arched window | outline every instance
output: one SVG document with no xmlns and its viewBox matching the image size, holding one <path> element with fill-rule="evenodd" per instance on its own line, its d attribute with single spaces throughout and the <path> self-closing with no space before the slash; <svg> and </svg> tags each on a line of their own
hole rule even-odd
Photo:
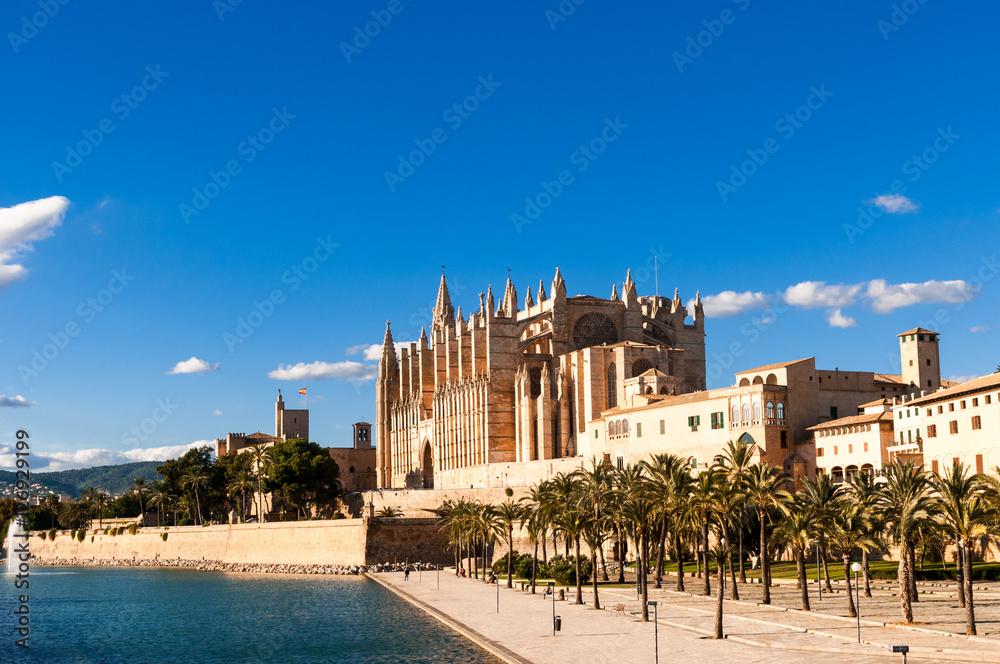
<svg viewBox="0 0 1000 664">
<path fill-rule="evenodd" d="M 622 433 L 624 434 L 628 434 L 629 428 L 629 423 L 627 419 L 624 419 L 622 425 Z"/>
<path fill-rule="evenodd" d="M 784 420 L 785 415 L 784 410 L 784 405 L 780 401 L 777 405 L 777 418 L 780 420 Z"/>
<path fill-rule="evenodd" d="M 615 434 L 615 425 L 613 421 L 609 421 L 608 424 L 608 435 L 610 436 L 614 436 Z"/>
<path fill-rule="evenodd" d="M 650 385 L 650 387 L 647 387 L 645 391 L 645 394 L 651 394 L 653 393 L 653 389 Z"/>
<path fill-rule="evenodd" d="M 632 369 L 632 378 L 641 375 L 653 367 L 652 363 L 648 360 L 644 358 L 639 358 L 633 362 L 631 369 Z"/>
<path fill-rule="evenodd" d="M 349 468 L 349 472 L 353 474 L 355 472 L 355 468 L 356 467 L 352 466 Z"/>
<path fill-rule="evenodd" d="M 619 436 L 622 432 L 622 422 L 619 420 L 615 422 L 615 434 Z"/>
<path fill-rule="evenodd" d="M 773 402 L 767 402 L 766 406 L 767 418 L 770 419 L 774 419 L 774 406 Z"/>
<path fill-rule="evenodd" d="M 743 421 L 750 421 L 750 404 L 744 404 L 742 410 L 742 417 Z"/>
<path fill-rule="evenodd" d="M 608 367 L 607 372 L 607 408 L 615 408 L 617 404 L 617 375 L 615 363 L 611 363 Z"/>
<path fill-rule="evenodd" d="M 753 419 L 758 421 L 761 417 L 761 407 L 759 402 L 755 402 L 753 405 Z"/>
<path fill-rule="evenodd" d="M 732 412 L 731 421 L 734 423 L 739 421 L 739 405 L 732 405 Z"/>
<path fill-rule="evenodd" d="M 662 386 L 660 389 L 659 394 L 663 395 L 667 395 L 668 394 L 666 386 Z"/>
</svg>

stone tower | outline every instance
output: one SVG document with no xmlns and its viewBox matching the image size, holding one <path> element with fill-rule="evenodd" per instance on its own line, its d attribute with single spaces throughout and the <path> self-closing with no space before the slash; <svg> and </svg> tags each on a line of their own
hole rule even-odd
<svg viewBox="0 0 1000 664">
<path fill-rule="evenodd" d="M 280 389 L 275 406 L 275 436 L 283 440 L 289 440 L 299 438 L 309 441 L 309 411 L 305 409 L 286 409 Z"/>
<path fill-rule="evenodd" d="M 904 383 L 915 385 L 919 390 L 929 392 L 938 390 L 940 383 L 940 373 L 938 333 L 918 327 L 898 335 L 900 341 L 901 375 Z"/>
</svg>

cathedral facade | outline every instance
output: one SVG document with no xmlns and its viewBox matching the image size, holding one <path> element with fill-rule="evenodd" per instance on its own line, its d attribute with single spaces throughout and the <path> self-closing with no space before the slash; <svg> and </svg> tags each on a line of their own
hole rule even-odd
<svg viewBox="0 0 1000 664">
<path fill-rule="evenodd" d="M 543 281 L 520 302 L 509 276 L 502 298 L 497 302 L 491 289 L 479 295 L 479 309 L 467 319 L 452 305 L 445 277 L 441 277 L 430 333 L 423 329 L 419 341 L 397 350 L 387 322 L 376 390 L 376 448 L 377 480 L 380 488 L 463 488 L 487 485 L 491 466 L 574 458 L 590 445 L 581 445 L 588 433 L 587 424 L 635 393 L 677 395 L 706 390 L 704 311 L 697 295 L 690 318 L 676 291 L 673 300 L 656 296 L 639 297 L 629 271 L 620 294 L 614 285 L 609 299 L 583 295 L 568 297 L 565 283 L 558 268 L 547 294 Z"/>
</svg>

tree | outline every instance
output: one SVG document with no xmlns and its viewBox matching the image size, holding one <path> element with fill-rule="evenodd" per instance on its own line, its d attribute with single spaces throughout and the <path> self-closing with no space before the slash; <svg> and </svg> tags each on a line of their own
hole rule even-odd
<svg viewBox="0 0 1000 664">
<path fill-rule="evenodd" d="M 512 580 L 513 556 L 514 552 L 513 541 L 513 532 L 515 525 L 519 523 L 522 515 L 523 507 L 512 499 L 508 498 L 499 505 L 496 509 L 496 513 L 504 532 L 505 539 L 508 546 L 507 567 L 507 588 L 513 588 Z"/>
<path fill-rule="evenodd" d="M 719 540 L 722 544 L 722 548 L 729 552 L 730 556 L 726 561 L 732 571 L 732 582 L 731 599 L 739 600 L 738 588 L 736 583 L 735 570 L 732 565 L 731 555 L 735 548 L 732 544 L 731 529 L 732 522 L 738 511 L 745 501 L 745 495 L 739 491 L 739 484 L 732 482 L 720 468 L 718 472 L 719 481 L 715 481 L 710 504 L 710 508 L 717 521 Z M 726 570 L 724 565 L 721 575 Z"/>
<path fill-rule="evenodd" d="M 193 467 L 182 476 L 182 487 L 189 488 L 194 491 L 196 509 L 197 509 L 195 521 L 196 525 L 200 525 L 202 521 L 200 498 L 200 489 L 207 484 L 209 477 L 205 471 Z"/>
<path fill-rule="evenodd" d="M 866 551 L 877 545 L 869 535 L 869 526 L 866 512 L 859 504 L 845 497 L 839 500 L 833 511 L 833 518 L 830 524 L 829 540 L 835 548 L 840 549 L 843 564 L 848 604 L 848 614 L 851 618 L 857 616 L 851 587 L 850 568 L 851 557 L 854 549 L 859 548 Z"/>
<path fill-rule="evenodd" d="M 250 453 L 253 460 L 257 478 L 258 494 L 258 517 L 261 522 L 266 522 L 266 516 L 264 511 L 263 480 L 266 465 L 270 460 L 270 454 L 265 443 L 255 443 L 250 446 Z"/>
<path fill-rule="evenodd" d="M 109 497 L 102 491 L 90 486 L 81 493 L 81 499 L 92 516 L 95 512 L 99 520 L 99 527 L 103 527 L 103 511 Z"/>
<path fill-rule="evenodd" d="M 170 491 L 165 482 L 159 480 L 155 480 L 149 484 L 150 502 L 157 506 L 158 518 L 158 522 L 161 526 L 165 520 L 166 512 L 172 498 Z"/>
<path fill-rule="evenodd" d="M 830 475 L 818 474 L 815 480 L 801 479 L 802 489 L 795 498 L 810 507 L 817 522 L 816 541 L 822 563 L 825 583 L 825 590 L 829 595 L 833 593 L 827 562 L 827 553 L 828 545 L 826 533 L 832 522 L 839 498 L 848 489 L 843 485 L 835 485 Z"/>
<path fill-rule="evenodd" d="M 623 495 L 621 510 L 623 518 L 631 525 L 636 549 L 636 574 L 642 600 L 642 621 L 649 622 L 648 604 L 648 544 L 650 530 L 657 511 L 643 464 L 628 464 L 619 474 L 619 485 Z"/>
<path fill-rule="evenodd" d="M 867 529 L 866 534 L 871 541 L 879 545 L 885 524 L 882 511 L 879 506 L 881 499 L 881 491 L 875 483 L 873 473 L 860 473 L 850 478 L 845 496 L 860 508 L 861 521 Z M 862 569 L 865 598 L 871 598 L 869 559 L 869 552 L 868 548 L 862 548 Z"/>
<path fill-rule="evenodd" d="M 757 446 L 741 439 L 737 441 L 728 441 L 726 449 L 720 457 L 721 464 L 725 469 L 727 480 L 736 487 L 738 491 L 745 494 L 748 474 L 757 452 Z M 738 534 L 738 552 L 740 583 L 746 583 L 744 560 L 743 526 L 745 521 L 744 511 L 745 507 L 742 503 L 737 510 Z M 734 583 L 734 594 L 736 594 L 736 584 Z"/>
<path fill-rule="evenodd" d="M 138 495 L 140 504 L 140 518 L 144 517 L 144 502 L 143 502 L 145 491 L 146 481 L 144 477 L 141 476 L 134 478 L 133 482 L 135 486 L 135 493 Z"/>
<path fill-rule="evenodd" d="M 240 499 L 239 503 L 240 507 L 240 518 L 242 522 L 246 522 L 246 492 L 253 492 L 254 484 L 253 478 L 249 470 L 241 470 L 229 481 L 228 488 L 230 495 L 234 497 L 239 493 Z"/>
<path fill-rule="evenodd" d="M 724 639 L 723 622 L 723 599 L 725 584 L 725 573 L 726 563 L 731 560 L 734 548 L 732 544 L 727 542 L 725 543 L 721 542 L 715 546 L 712 552 L 712 556 L 716 562 L 718 573 L 718 593 L 716 609 L 716 618 L 713 639 Z"/>
<path fill-rule="evenodd" d="M 711 468 L 698 474 L 691 495 L 692 508 L 697 512 L 700 532 L 702 551 L 702 558 L 705 569 L 703 595 L 711 596 L 710 574 L 708 573 L 709 545 L 709 532 L 710 520 L 713 513 L 713 503 L 715 495 L 716 484 L 720 481 L 721 476 Z"/>
<path fill-rule="evenodd" d="M 987 533 L 991 517 L 986 504 L 985 492 L 986 486 L 979 477 L 970 474 L 963 463 L 955 458 L 951 467 L 934 483 L 941 500 L 940 521 L 951 531 L 958 545 L 960 557 L 964 557 L 963 577 L 958 579 L 960 586 L 964 588 L 966 621 L 967 635 L 977 635 L 973 595 L 972 573 L 973 569 L 972 554 L 972 541 Z"/>
<path fill-rule="evenodd" d="M 565 536 L 573 541 L 575 549 L 576 593 L 575 605 L 583 604 L 582 597 L 582 584 L 580 560 L 580 539 L 591 525 L 593 518 L 588 510 L 589 506 L 581 499 L 573 501 L 556 516 L 553 521 L 558 525 Z"/>
<path fill-rule="evenodd" d="M 315 443 L 300 438 L 276 443 L 270 450 L 270 458 L 266 465 L 267 480 L 264 488 L 276 492 L 303 517 L 310 516 L 310 504 L 315 504 L 321 508 L 331 508 L 335 506 L 336 500 L 340 493 L 337 487 L 339 468 L 326 449 Z"/>
<path fill-rule="evenodd" d="M 59 512 L 60 508 L 60 500 L 58 495 L 52 493 L 45 498 L 44 503 L 45 509 L 50 513 L 50 528 L 55 528 L 55 519 Z"/>
<path fill-rule="evenodd" d="M 614 490 L 615 471 L 611 463 L 603 460 L 599 464 L 595 457 L 591 462 L 591 470 L 582 468 L 575 472 L 578 481 L 577 489 L 585 502 L 587 502 L 592 512 L 593 521 L 590 532 L 590 536 L 600 536 L 597 550 L 601 552 L 601 558 L 603 563 L 604 524 L 605 524 L 604 512 L 610 496 Z M 593 575 L 595 579 L 595 589 L 597 572 L 596 555 L 592 555 Z M 608 580 L 605 569 L 604 574 L 604 580 Z"/>
<path fill-rule="evenodd" d="M 762 589 L 762 604 L 771 604 L 770 587 L 770 557 L 767 532 L 771 511 L 780 508 L 783 501 L 792 499 L 790 495 L 783 488 L 788 479 L 787 475 L 778 468 L 771 467 L 765 462 L 759 462 L 749 467 L 746 477 L 746 493 L 748 501 L 756 507 L 760 524 L 760 558 Z"/>
<path fill-rule="evenodd" d="M 936 501 L 930 492 L 931 484 L 927 474 L 912 462 L 901 463 L 897 460 L 884 469 L 885 483 L 881 502 L 891 533 L 900 547 L 900 559 L 897 576 L 902 616 L 906 624 L 913 624 L 912 604 L 915 594 L 915 578 L 912 562 L 912 548 L 921 526 L 933 519 L 937 511 Z"/>
<path fill-rule="evenodd" d="M 805 552 L 809 547 L 814 536 L 817 521 L 811 509 L 795 502 L 787 502 L 782 505 L 783 517 L 778 523 L 772 536 L 779 544 L 791 546 L 796 562 L 798 583 L 801 593 L 802 611 L 810 611 L 808 585 L 806 577 L 805 558 Z"/>
</svg>

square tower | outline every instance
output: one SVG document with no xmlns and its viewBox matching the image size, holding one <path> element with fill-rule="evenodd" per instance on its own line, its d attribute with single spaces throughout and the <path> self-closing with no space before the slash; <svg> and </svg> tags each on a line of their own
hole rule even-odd
<svg viewBox="0 0 1000 664">
<path fill-rule="evenodd" d="M 370 423 L 362 422 L 353 423 L 354 437 L 354 449 L 372 449 L 372 441 L 371 434 L 372 426 Z"/>
<path fill-rule="evenodd" d="M 901 373 L 904 383 L 915 385 L 918 389 L 929 392 L 938 390 L 940 383 L 940 374 L 938 333 L 918 327 L 898 335 L 900 342 Z"/>
</svg>

